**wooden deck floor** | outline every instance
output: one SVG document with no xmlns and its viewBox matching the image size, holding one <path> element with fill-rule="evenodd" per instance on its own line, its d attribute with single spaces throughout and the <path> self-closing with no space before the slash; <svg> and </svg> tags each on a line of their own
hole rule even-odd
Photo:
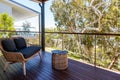
<svg viewBox="0 0 120 80">
<path fill-rule="evenodd" d="M 3 69 L 5 60 L 2 55 L 0 58 L 0 80 L 120 80 L 120 74 L 115 73 L 101 69 L 95 67 L 79 62 L 69 59 L 69 65 L 68 69 L 64 71 L 60 71 L 52 69 L 51 62 L 51 54 L 46 52 L 42 57 L 43 58 L 41 62 L 40 63 L 40 59 L 39 56 L 37 56 L 29 61 L 28 61 L 26 65 L 27 69 L 27 75 L 28 76 L 24 77 L 23 78 L 22 69 L 21 63 L 19 63 L 11 64 L 8 68 L 6 72 L 3 72 Z"/>
</svg>

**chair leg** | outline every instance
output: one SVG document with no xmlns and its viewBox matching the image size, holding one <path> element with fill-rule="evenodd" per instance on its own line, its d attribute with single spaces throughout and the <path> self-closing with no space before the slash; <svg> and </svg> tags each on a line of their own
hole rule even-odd
<svg viewBox="0 0 120 80">
<path fill-rule="evenodd" d="M 5 72 L 10 63 L 11 62 L 5 62 L 4 71 Z"/>
<path fill-rule="evenodd" d="M 39 56 L 41 60 L 41 56 L 39 52 Z"/>
<path fill-rule="evenodd" d="M 41 56 L 42 51 L 41 51 L 37 54 L 39 54 L 40 60 L 42 60 L 42 54 Z"/>
<path fill-rule="evenodd" d="M 25 62 L 22 62 L 23 72 L 24 76 L 26 76 L 26 66 Z"/>
</svg>

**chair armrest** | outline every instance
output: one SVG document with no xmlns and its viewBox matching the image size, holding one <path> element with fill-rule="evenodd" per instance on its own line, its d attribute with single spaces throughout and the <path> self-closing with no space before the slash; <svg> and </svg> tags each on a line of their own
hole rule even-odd
<svg viewBox="0 0 120 80">
<path fill-rule="evenodd" d="M 10 52 L 2 51 L 4 56 L 5 57 L 7 61 L 14 62 L 20 62 L 25 60 L 24 56 L 19 52 Z"/>
</svg>

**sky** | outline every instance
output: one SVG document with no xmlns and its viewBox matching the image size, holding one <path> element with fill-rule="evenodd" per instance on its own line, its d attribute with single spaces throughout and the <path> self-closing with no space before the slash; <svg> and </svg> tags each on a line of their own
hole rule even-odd
<svg viewBox="0 0 120 80">
<path fill-rule="evenodd" d="M 53 15 L 51 11 L 50 12 L 50 7 L 52 3 L 53 0 L 48 0 L 50 1 L 45 2 L 45 28 L 48 28 L 55 27 L 55 23 Z M 41 11 L 41 9 L 38 3 L 28 0 L 13 0 L 15 1 L 26 6 L 35 10 L 39 12 Z M 17 22 L 15 25 L 21 26 L 24 21 L 26 21 L 30 22 L 32 27 L 39 26 L 35 23 L 38 21 L 35 21 L 39 19 L 36 17 L 32 17 L 34 18 L 27 19 L 23 21 Z M 38 28 L 35 29 L 38 30 Z"/>
</svg>

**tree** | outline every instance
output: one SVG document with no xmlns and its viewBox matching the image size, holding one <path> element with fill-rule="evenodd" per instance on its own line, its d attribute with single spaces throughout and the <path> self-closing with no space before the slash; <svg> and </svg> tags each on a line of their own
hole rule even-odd
<svg viewBox="0 0 120 80">
<path fill-rule="evenodd" d="M 120 4 L 119 0 L 58 0 L 54 0 L 52 5 L 51 8 L 52 13 L 53 11 L 54 18 L 56 22 L 56 26 L 58 27 L 60 31 L 79 32 L 83 33 L 87 32 L 90 33 L 88 32 L 94 33 L 92 32 L 107 33 L 105 32 L 119 33 L 120 29 L 119 27 L 120 25 Z M 99 65 L 103 65 L 101 66 L 107 67 L 114 62 L 118 59 L 114 59 L 116 55 L 120 53 L 119 49 L 119 45 L 116 45 L 119 43 L 120 39 L 119 37 L 113 37 L 99 36 L 95 37 L 97 38 L 96 43 L 97 41 L 98 51 L 100 49 L 104 50 L 99 53 L 99 55 L 97 52 L 97 57 L 98 55 L 100 60 L 97 60 L 98 64 Z M 75 53 L 81 53 L 81 51 L 88 56 L 82 56 L 85 57 L 83 58 L 88 60 L 88 62 L 93 62 L 92 58 L 91 54 L 92 56 L 94 45 L 94 36 L 90 36 L 74 35 L 72 36 L 71 34 L 72 38 L 68 37 L 70 38 L 71 45 L 73 44 L 74 43 L 75 47 L 71 49 L 71 46 L 69 46 L 68 49 L 69 50 L 73 50 L 74 52 L 76 48 L 77 49 L 80 51 Z M 66 45 L 70 44 L 68 40 L 67 40 L 65 44 Z M 105 64 L 102 64 L 103 62 Z M 73 42 L 71 42 L 72 40 Z M 102 63 L 101 62 L 102 60 Z"/>
<path fill-rule="evenodd" d="M 15 30 L 14 26 L 13 28 L 14 23 L 14 19 L 6 13 L 2 13 L 1 15 L 0 13 L 0 29 L 3 30 Z M 12 32 L 3 32 L 5 33 L 0 33 L 0 37 L 7 36 L 5 37 L 9 37 L 13 34 L 16 34 Z"/>
<path fill-rule="evenodd" d="M 22 27 L 22 31 L 26 31 L 28 32 L 23 32 L 24 36 L 25 35 L 29 34 L 30 29 L 34 27 L 31 27 L 31 24 L 29 22 L 25 21 L 24 23 L 23 21 Z"/>
</svg>

